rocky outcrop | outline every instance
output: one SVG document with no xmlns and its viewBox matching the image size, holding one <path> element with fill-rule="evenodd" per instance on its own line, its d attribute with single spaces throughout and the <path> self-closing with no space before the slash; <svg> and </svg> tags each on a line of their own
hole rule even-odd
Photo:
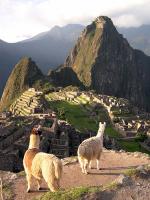
<svg viewBox="0 0 150 200">
<path fill-rule="evenodd" d="M 21 59 L 17 65 L 15 66 L 10 75 L 5 87 L 0 103 L 0 110 L 3 110 L 9 106 L 15 98 L 16 98 L 24 91 L 31 87 L 39 80 L 43 78 L 43 74 L 42 73 L 38 68 L 35 62 L 30 59 L 32 58 L 28 58 L 24 57 L 26 58 Z"/>
<path fill-rule="evenodd" d="M 73 70 L 72 68 L 68 67 L 65 68 L 61 67 L 55 70 L 50 71 L 48 76 L 50 77 L 52 83 L 56 85 L 57 86 L 62 86 L 64 87 L 69 85 L 76 86 L 80 86 L 84 87 L 83 86 L 82 82 L 78 79 L 77 75 Z"/>
<path fill-rule="evenodd" d="M 66 68 L 68 71 L 68 66 L 75 72 L 80 82 L 85 86 L 92 89 L 96 90 L 98 93 L 116 96 L 117 97 L 121 97 L 129 99 L 132 103 L 146 110 L 150 110 L 150 103 L 149 105 L 150 97 L 150 57 L 145 55 L 144 53 L 138 50 L 134 50 L 123 36 L 119 34 L 112 22 L 110 18 L 102 16 L 96 19 L 93 23 L 85 28 L 78 40 L 74 48 L 66 60 L 62 68 Z"/>
</svg>

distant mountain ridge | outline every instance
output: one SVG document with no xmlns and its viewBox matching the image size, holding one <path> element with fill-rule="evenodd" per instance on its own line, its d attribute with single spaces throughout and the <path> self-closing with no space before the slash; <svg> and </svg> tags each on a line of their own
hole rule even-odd
<svg viewBox="0 0 150 200">
<path fill-rule="evenodd" d="M 133 27 L 125 28 L 119 27 L 121 28 L 117 28 L 119 32 L 123 34 L 126 39 L 127 37 L 127 39 L 132 47 L 138 49 L 142 50 L 145 53 L 150 56 L 150 25 L 143 25 L 139 27 Z"/>
<path fill-rule="evenodd" d="M 0 82 L 1 80 L 0 89 L 0 97 L 1 95 L 4 87 L 9 75 L 11 72 L 16 63 L 23 57 L 27 56 L 28 57 L 32 57 L 32 59 L 36 61 L 37 65 L 39 66 L 43 73 L 47 73 L 50 68 L 53 68 L 63 63 L 67 55 L 71 49 L 74 45 L 77 39 L 84 27 L 84 26 L 76 24 L 71 24 L 63 27 L 56 26 L 49 31 L 39 34 L 36 36 L 30 39 L 15 43 L 8 43 L 1 40 L 0 41 Z"/>
</svg>

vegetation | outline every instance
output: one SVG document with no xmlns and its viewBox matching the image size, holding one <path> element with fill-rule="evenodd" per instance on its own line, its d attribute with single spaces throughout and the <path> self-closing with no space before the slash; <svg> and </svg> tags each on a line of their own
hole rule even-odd
<svg viewBox="0 0 150 200">
<path fill-rule="evenodd" d="M 73 200 L 81 198 L 83 195 L 93 192 L 98 191 L 98 189 L 97 188 L 85 187 L 76 187 L 78 188 L 73 188 L 69 190 L 64 191 L 60 191 L 53 193 L 49 192 L 43 195 L 39 200 L 59 200 L 57 199 L 62 200 Z"/>
<path fill-rule="evenodd" d="M 97 131 L 98 126 L 99 125 L 94 123 L 96 122 L 92 119 L 90 119 L 86 112 L 84 108 L 79 105 L 77 105 L 73 103 L 65 101 L 50 101 L 49 104 L 50 108 L 52 108 L 56 111 L 59 116 L 59 118 L 63 119 L 67 121 L 71 124 L 77 129 L 82 132 L 88 129 L 89 130 L 93 131 Z"/>
<path fill-rule="evenodd" d="M 136 137 L 137 136 L 138 137 L 134 140 L 136 141 L 143 142 L 147 139 L 147 134 L 145 133 L 137 133 Z"/>
<path fill-rule="evenodd" d="M 131 177 L 132 176 L 136 176 L 137 175 L 139 171 L 136 169 L 127 169 L 129 170 L 125 170 L 124 173 L 126 175 Z"/>
<path fill-rule="evenodd" d="M 115 138 L 120 138 L 121 136 L 114 128 L 113 129 L 111 125 L 110 125 L 106 127 L 106 133 L 107 135 L 112 137 Z"/>
<path fill-rule="evenodd" d="M 136 151 L 145 153 L 150 154 L 150 152 L 145 149 L 142 147 L 141 146 L 138 141 L 137 142 L 135 138 L 133 141 L 127 141 L 119 140 L 118 142 L 121 148 L 125 150 L 125 151 L 134 152 Z"/>
<path fill-rule="evenodd" d="M 12 200 L 14 196 L 12 189 L 12 187 L 10 183 L 8 184 L 3 184 L 2 190 L 3 198 L 8 200 Z"/>
</svg>

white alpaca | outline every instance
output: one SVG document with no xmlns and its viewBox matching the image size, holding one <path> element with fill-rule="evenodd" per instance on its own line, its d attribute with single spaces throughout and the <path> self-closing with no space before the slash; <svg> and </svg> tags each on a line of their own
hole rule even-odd
<svg viewBox="0 0 150 200">
<path fill-rule="evenodd" d="M 33 175 L 36 178 L 38 186 L 38 190 L 42 189 L 40 187 L 42 176 L 46 182 L 47 183 L 49 188 L 52 192 L 56 191 L 59 187 L 59 184 L 62 172 L 62 163 L 60 159 L 55 156 L 56 155 L 40 152 L 39 148 L 40 140 L 40 133 L 39 128 L 33 128 L 30 137 L 29 147 L 27 151 L 25 153 L 23 160 L 23 164 L 25 171 L 28 185 L 27 192 L 30 192 L 31 184 L 31 179 Z"/>
<path fill-rule="evenodd" d="M 78 159 L 83 173 L 87 174 L 88 173 L 87 171 L 88 165 L 90 169 L 91 167 L 92 160 L 96 160 L 97 162 L 97 170 L 99 170 L 99 162 L 103 147 L 103 136 L 106 124 L 105 121 L 103 125 L 100 121 L 99 125 L 99 129 L 98 132 L 96 136 L 85 140 L 79 145 L 77 153 L 78 155 Z"/>
</svg>

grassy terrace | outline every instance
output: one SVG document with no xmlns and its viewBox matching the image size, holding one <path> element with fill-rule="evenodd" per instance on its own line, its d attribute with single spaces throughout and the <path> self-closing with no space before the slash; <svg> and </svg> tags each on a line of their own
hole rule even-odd
<svg viewBox="0 0 150 200">
<path fill-rule="evenodd" d="M 63 101 L 54 100 L 54 99 L 58 98 L 55 95 L 51 94 L 47 96 L 47 99 L 49 103 L 50 108 L 54 109 L 57 113 L 60 119 L 66 120 L 71 124 L 77 129 L 82 132 L 89 130 L 97 132 L 98 126 L 98 122 L 101 121 L 106 121 L 107 123 L 106 131 L 105 132 L 107 135 L 117 139 L 119 139 L 121 136 L 112 126 L 108 118 L 108 114 L 103 109 L 99 109 L 94 117 L 90 115 L 92 111 L 92 107 L 90 103 L 84 104 L 81 99 L 81 104 L 77 104 L 73 102 Z M 121 148 L 127 151 L 133 152 L 136 151 L 147 153 L 150 153 L 144 149 L 140 147 L 139 142 L 137 141 L 124 141 L 118 140 L 118 142 Z M 49 100 L 49 98 L 53 99 L 53 100 Z"/>
<path fill-rule="evenodd" d="M 51 109 L 52 108 L 57 112 L 60 119 L 62 119 L 66 120 L 71 124 L 77 129 L 82 132 L 83 131 L 86 129 L 90 130 L 97 131 L 98 126 L 93 119 L 90 119 L 86 112 L 84 108 L 79 105 L 74 104 L 76 103 L 72 103 L 65 101 L 49 101 L 49 105 Z"/>
<path fill-rule="evenodd" d="M 88 112 L 85 108 L 90 106 L 90 104 L 86 104 L 86 106 L 80 105 L 78 105 L 72 102 L 62 101 L 56 101 L 52 100 L 54 101 L 49 101 L 49 104 L 50 108 L 54 109 L 58 114 L 59 118 L 66 120 L 71 124 L 77 129 L 82 132 L 88 129 L 89 130 L 97 132 L 98 126 L 98 122 L 101 121 L 107 121 L 108 117 L 107 113 L 103 111 L 99 111 L 97 114 L 97 117 L 89 117 L 89 113 Z M 109 124 L 106 128 L 106 134 L 113 137 L 120 137 L 119 133 L 113 129 L 111 125 Z"/>
</svg>

